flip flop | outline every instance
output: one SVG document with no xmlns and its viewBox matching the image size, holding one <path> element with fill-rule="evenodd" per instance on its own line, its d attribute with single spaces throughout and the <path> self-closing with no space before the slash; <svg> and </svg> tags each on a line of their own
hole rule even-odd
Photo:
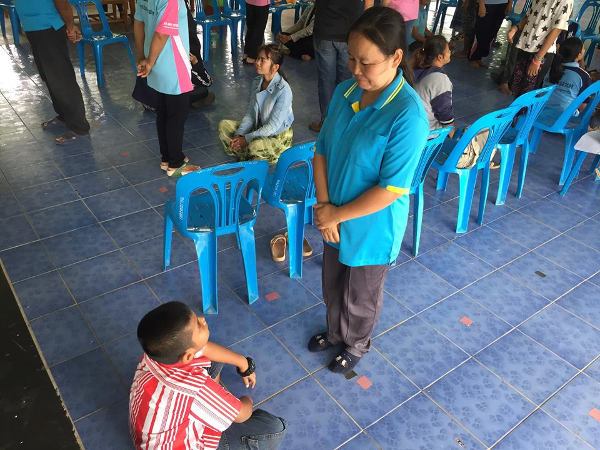
<svg viewBox="0 0 600 450">
<path fill-rule="evenodd" d="M 161 162 L 160 165 L 160 169 L 164 171 L 167 171 L 169 167 L 169 163 L 167 162 Z M 188 163 L 189 162 L 189 158 L 187 157 L 184 158 L 184 163 Z"/>
<path fill-rule="evenodd" d="M 306 238 L 304 238 L 303 243 L 303 257 L 308 257 L 312 255 L 313 254 L 313 250 L 310 244 Z M 288 233 L 286 231 L 285 236 L 286 242 L 288 238 Z"/>
<path fill-rule="evenodd" d="M 200 169 L 202 167 L 183 162 L 185 163 L 178 168 L 174 169 L 169 167 L 166 172 L 168 177 L 173 177 L 177 178 L 194 172 Z"/>
<path fill-rule="evenodd" d="M 58 145 L 66 145 L 74 142 L 83 136 L 84 135 L 79 135 L 73 131 L 69 131 L 55 138 L 55 144 Z"/>
<path fill-rule="evenodd" d="M 287 240 L 285 235 L 281 234 L 277 234 L 271 239 L 270 244 L 271 255 L 274 262 L 283 262 L 286 257 L 286 252 Z"/>
<path fill-rule="evenodd" d="M 63 120 L 58 116 L 56 116 L 48 121 L 42 122 L 41 126 L 43 130 L 47 130 L 48 128 L 52 126 L 64 124 L 64 120 Z"/>
</svg>

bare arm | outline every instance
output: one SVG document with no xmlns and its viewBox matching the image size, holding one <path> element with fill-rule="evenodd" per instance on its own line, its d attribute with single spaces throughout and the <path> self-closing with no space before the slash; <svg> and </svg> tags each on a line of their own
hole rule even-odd
<svg viewBox="0 0 600 450">
<path fill-rule="evenodd" d="M 158 58 L 164 47 L 169 37 L 168 35 L 155 32 L 152 38 L 148 58 L 148 62 L 153 66 Z"/>
<path fill-rule="evenodd" d="M 136 52 L 137 62 L 145 58 L 144 49 L 145 31 L 143 22 L 134 19 L 134 39 Z"/>
<path fill-rule="evenodd" d="M 248 368 L 248 362 L 245 356 L 241 355 L 215 343 L 209 341 L 203 351 L 203 355 L 212 361 L 232 365 L 238 368 L 240 372 L 245 372 Z M 242 378 L 245 386 L 248 387 L 254 388 L 256 384 L 256 374 L 254 373 L 250 375 Z"/>
<path fill-rule="evenodd" d="M 550 48 L 556 41 L 560 34 L 563 30 L 556 28 L 550 31 L 543 43 L 541 47 L 536 54 L 538 59 L 543 59 Z"/>
<path fill-rule="evenodd" d="M 316 193 L 318 205 L 315 206 L 315 211 L 318 215 L 318 211 L 321 205 L 327 205 L 333 207 L 329 203 L 328 185 L 327 176 L 327 163 L 325 157 L 316 153 L 313 162 L 313 173 L 316 190 Z M 337 223 L 331 227 L 320 229 L 324 240 L 328 242 L 338 243 L 340 239 L 339 234 L 339 229 Z"/>
<path fill-rule="evenodd" d="M 251 398 L 246 396 L 242 396 L 240 400 L 242 404 L 240 411 L 238 415 L 234 420 L 235 423 L 240 423 L 244 422 L 249 419 L 252 415 L 253 402 Z"/>
<path fill-rule="evenodd" d="M 365 10 L 370 8 L 370 7 L 374 6 L 374 0 L 364 0 L 364 8 Z"/>
<path fill-rule="evenodd" d="M 74 25 L 73 11 L 71 6 L 67 0 L 54 0 L 55 5 L 58 11 L 62 18 L 65 23 L 67 30 L 72 29 Z"/>
</svg>

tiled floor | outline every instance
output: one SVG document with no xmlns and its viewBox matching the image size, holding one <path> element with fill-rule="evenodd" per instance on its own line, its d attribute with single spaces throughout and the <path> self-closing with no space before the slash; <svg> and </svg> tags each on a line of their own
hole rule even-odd
<svg viewBox="0 0 600 450">
<path fill-rule="evenodd" d="M 561 140 L 545 136 L 539 152 L 531 158 L 523 199 L 514 198 L 515 179 L 506 206 L 494 207 L 495 185 L 491 189 L 485 224 L 477 227 L 474 216 L 468 234 L 458 237 L 454 232 L 457 204 L 455 179 L 444 194 L 436 192 L 433 178 L 428 179 L 421 256 L 411 259 L 412 227 L 409 223 L 403 253 L 387 279 L 384 309 L 371 350 L 350 380 L 333 375 L 323 368 L 332 354 L 310 354 L 305 347 L 308 337 L 324 328 L 325 314 L 320 284 L 321 244 L 314 228 L 306 229 L 317 254 L 305 262 L 303 280 L 290 280 L 285 265 L 271 262 L 268 247 L 270 236 L 285 225 L 282 214 L 263 207 L 256 227 L 261 299 L 250 307 L 246 304 L 240 255 L 231 239 L 219 242 L 220 314 L 209 318 L 213 339 L 257 358 L 259 383 L 253 395 L 258 405 L 289 420 L 289 430 L 283 449 L 314 449 L 471 449 L 491 447 L 516 449 L 585 448 L 600 447 L 600 244 L 600 185 L 583 176 L 563 199 L 555 194 L 562 157 Z M 0 46 L 0 169 L 0 256 L 74 424 L 87 449 L 128 449 L 127 392 L 140 350 L 134 335 L 138 318 L 161 302 L 179 298 L 197 309 L 201 303 L 198 272 L 192 245 L 181 239 L 174 240 L 173 266 L 164 273 L 161 267 L 162 204 L 173 194 L 175 184 L 159 170 L 153 117 L 131 100 L 132 78 L 125 53 L 119 48 L 106 50 L 106 88 L 97 90 L 92 61 L 88 62 L 87 80 L 80 80 L 92 126 L 91 139 L 67 148 L 55 147 L 51 134 L 40 130 L 39 122 L 52 116 L 52 108 L 25 43 L 18 49 L 5 43 Z M 204 166 L 228 160 L 216 144 L 216 124 L 223 118 L 241 115 L 253 71 L 237 62 L 220 45 L 212 49 L 217 105 L 191 114 L 186 126 L 186 148 L 191 160 Z M 456 112 L 462 124 L 510 101 L 496 92 L 486 72 L 475 72 L 458 60 L 447 68 L 455 84 Z M 314 139 L 306 124 L 317 116 L 315 64 L 287 60 L 284 64 L 295 92 L 295 142 Z M 245 392 L 232 370 L 223 377 L 235 394 Z M 269 293 L 279 294 L 275 302 L 263 299 Z"/>
</svg>

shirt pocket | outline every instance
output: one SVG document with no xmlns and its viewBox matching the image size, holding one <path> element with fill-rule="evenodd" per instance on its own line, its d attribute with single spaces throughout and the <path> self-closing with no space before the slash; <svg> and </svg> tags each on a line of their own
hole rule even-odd
<svg viewBox="0 0 600 450">
<path fill-rule="evenodd" d="M 380 170 L 383 157 L 388 140 L 388 136 L 384 136 L 368 128 L 363 128 L 354 139 L 350 151 L 350 161 L 354 164 L 366 170 L 366 173 L 373 175 L 378 175 Z"/>
</svg>

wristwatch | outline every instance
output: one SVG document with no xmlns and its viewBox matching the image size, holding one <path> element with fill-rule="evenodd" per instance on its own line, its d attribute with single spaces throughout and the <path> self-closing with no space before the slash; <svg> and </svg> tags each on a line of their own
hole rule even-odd
<svg viewBox="0 0 600 450">
<path fill-rule="evenodd" d="M 545 62 L 543 57 L 541 58 L 536 55 L 538 54 L 534 55 L 533 59 L 538 62 L 541 63 Z"/>
<path fill-rule="evenodd" d="M 252 375 L 255 371 L 256 367 L 254 360 L 250 357 L 246 355 L 246 359 L 248 363 L 248 368 L 245 372 L 241 372 L 238 367 L 237 371 L 240 376 L 245 377 Z"/>
</svg>

